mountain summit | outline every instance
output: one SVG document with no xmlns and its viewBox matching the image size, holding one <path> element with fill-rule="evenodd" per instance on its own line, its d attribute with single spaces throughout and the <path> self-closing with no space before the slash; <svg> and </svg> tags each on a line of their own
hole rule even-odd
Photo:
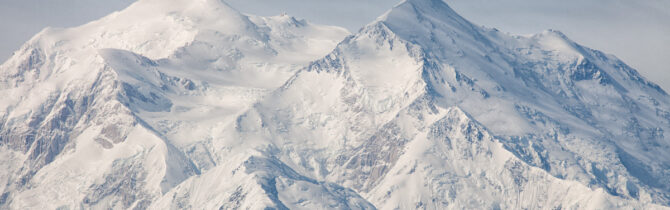
<svg viewBox="0 0 670 210">
<path fill-rule="evenodd" d="M 433 209 L 470 208 L 474 209 L 569 208 L 603 209 L 622 208 L 661 209 L 670 205 L 670 159 L 670 138 L 663 133 L 670 128 L 670 96 L 617 58 L 577 44 L 554 29 L 530 36 L 516 36 L 474 25 L 439 0 L 405 0 L 352 36 L 338 27 L 319 26 L 287 16 L 261 17 L 243 15 L 219 1 L 139 1 L 125 10 L 74 29 L 45 30 L 25 45 L 19 53 L 0 67 L 0 92 L 11 97 L 0 104 L 1 166 L 8 169 L 0 177 L 7 184 L 1 188 L 0 206 L 8 208 L 89 208 L 350 209 Z"/>
<path fill-rule="evenodd" d="M 212 167 L 216 163 L 199 157 L 196 163 L 189 155 L 204 151 L 210 132 L 231 121 L 257 99 L 280 85 L 300 67 L 328 53 L 349 32 L 338 27 L 316 25 L 288 16 L 265 17 L 245 16 L 218 0 L 194 1 L 164 1 L 142 0 L 121 11 L 84 25 L 66 29 L 45 29 L 30 40 L 9 60 L 0 67 L 0 92 L 7 97 L 0 102 L 0 141 L 2 147 L 2 162 L 0 206 L 8 208 L 34 208 L 83 207 L 145 208 L 159 197 L 183 181 Z"/>
</svg>

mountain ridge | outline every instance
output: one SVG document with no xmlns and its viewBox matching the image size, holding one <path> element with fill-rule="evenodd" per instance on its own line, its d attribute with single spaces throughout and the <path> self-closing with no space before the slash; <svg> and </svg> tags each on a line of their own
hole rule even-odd
<svg viewBox="0 0 670 210">
<path fill-rule="evenodd" d="M 537 36 L 539 44 L 543 44 L 547 43 L 550 48 L 546 53 L 540 52 L 536 54 L 539 55 L 546 54 L 552 58 L 556 58 L 563 62 L 572 65 L 571 62 L 577 63 L 576 70 L 577 75 L 573 74 L 571 76 L 567 70 L 565 75 L 559 77 L 567 77 L 571 80 L 565 80 L 566 85 L 575 85 L 570 81 L 574 80 L 577 82 L 587 80 L 594 80 L 602 86 L 610 86 L 606 88 L 613 88 L 621 91 L 622 86 L 621 81 L 631 83 L 627 81 L 633 81 L 633 87 L 640 87 L 652 91 L 651 96 L 664 97 L 666 94 L 651 83 L 641 78 L 635 71 L 624 65 L 619 61 L 615 59 L 614 64 L 603 63 L 602 59 L 610 59 L 602 53 L 596 52 L 594 53 L 580 46 L 576 45 L 571 41 L 565 38 L 565 37 L 562 33 L 554 31 L 548 31 Z M 583 132 L 585 130 L 579 127 L 586 126 L 591 127 L 595 122 L 590 118 L 591 113 L 580 111 L 585 106 L 579 97 L 576 104 L 561 104 L 559 103 L 552 108 L 567 111 L 568 118 L 573 117 L 570 121 L 576 121 L 573 119 L 580 119 L 576 122 L 582 121 L 582 125 L 576 127 L 572 126 L 561 125 L 558 121 L 538 110 L 521 104 L 511 104 L 513 112 L 520 112 L 521 116 L 503 116 L 507 118 L 518 118 L 510 124 L 522 124 L 531 125 L 536 123 L 536 121 L 554 128 L 556 131 L 551 131 L 555 134 L 547 133 L 549 134 L 531 134 L 528 136 L 514 136 L 502 137 L 506 139 L 506 147 L 522 159 L 526 160 L 528 164 L 549 170 L 556 167 L 546 160 L 546 154 L 542 154 L 546 152 L 544 146 L 533 146 L 533 142 L 529 142 L 528 138 L 538 140 L 545 138 L 551 139 L 555 139 L 560 137 L 550 137 L 556 135 L 556 136 L 563 135 L 559 138 L 576 138 L 568 136 L 576 131 Z M 453 90 L 457 83 L 461 86 L 467 86 L 464 88 L 471 88 L 476 91 L 478 96 L 485 99 L 491 97 L 492 89 L 495 91 L 501 92 L 501 90 L 509 89 L 509 87 L 494 85 L 489 86 L 490 89 L 486 89 L 481 87 L 476 87 L 482 82 L 476 82 L 465 74 L 454 70 L 455 66 L 447 69 L 449 71 L 454 71 L 452 78 L 450 78 L 453 83 L 447 85 L 452 85 L 452 90 L 441 90 L 442 93 L 457 92 Z M 639 158 L 628 156 L 626 151 L 622 149 L 618 142 L 614 141 L 615 142 L 610 141 L 613 147 L 612 152 L 619 155 L 613 157 L 616 159 L 620 159 L 624 162 L 623 167 L 628 168 L 626 169 L 632 171 L 634 177 L 641 176 L 642 182 L 647 182 L 643 179 L 649 179 L 650 174 L 643 171 L 648 170 L 652 169 L 639 169 L 642 171 L 637 171 L 637 169 L 627 169 L 633 167 L 630 162 L 626 163 L 626 158 L 633 159 L 637 164 L 641 163 L 634 159 Z M 552 93 L 552 87 L 542 87 L 538 80 L 543 78 L 538 78 L 534 76 L 534 72 L 522 72 L 510 69 L 509 72 L 515 74 L 514 79 L 509 79 L 513 81 L 519 79 L 519 74 L 522 75 L 522 84 L 538 85 L 541 89 L 545 89 L 541 92 L 527 91 L 532 94 L 547 95 L 556 95 L 556 93 Z M 346 59 L 341 58 L 343 53 L 336 50 L 334 53 L 326 57 L 325 61 L 316 62 L 316 66 L 323 65 L 327 68 L 339 69 L 343 69 L 343 71 L 334 71 L 340 74 L 347 74 L 347 72 L 351 72 L 351 66 L 347 66 L 341 63 L 346 61 Z M 581 179 L 586 184 L 595 181 L 591 178 L 586 178 L 589 176 L 601 176 L 592 174 L 601 173 L 599 168 L 595 165 L 590 167 L 593 169 L 588 169 L 589 166 L 580 166 L 585 168 L 584 174 L 564 171 L 553 172 L 553 176 L 559 177 L 572 176 L 571 178 Z M 581 55 L 583 54 L 574 55 L 566 54 L 560 51 L 558 51 L 554 48 L 565 49 L 566 46 L 571 47 L 583 52 L 587 52 L 589 54 Z M 645 103 L 645 101 L 639 102 L 633 102 L 632 99 L 624 94 L 629 91 L 622 91 L 621 99 L 623 103 L 624 108 L 632 105 L 630 104 L 636 104 L 631 106 L 638 106 L 636 103 Z M 616 78 L 610 77 L 607 71 L 612 68 L 610 66 L 618 68 L 625 73 L 623 77 Z M 590 140 L 583 142 L 594 148 L 600 147 L 600 137 L 596 137 L 597 139 Z M 596 134 L 599 135 L 612 136 L 611 132 L 597 126 L 596 125 L 594 130 L 598 130 L 605 134 Z M 484 32 L 481 33 L 490 36 L 503 36 L 494 30 L 489 30 L 488 34 Z M 611 194 L 620 194 L 614 191 L 625 189 L 625 187 L 615 189 L 609 188 L 612 186 L 607 186 L 606 189 L 608 189 Z M 365 35 L 365 29 L 375 28 L 378 24 L 374 23 L 365 28 L 359 34 Z M 570 91 L 574 92 L 575 90 L 566 89 L 562 90 L 558 90 L 559 95 L 567 95 L 566 91 Z M 527 143 L 530 148 L 518 148 L 519 145 L 512 145 L 515 144 L 523 143 L 524 140 L 526 145 Z M 630 191 L 631 196 L 637 196 L 637 189 L 634 187 L 630 187 L 631 193 Z M 662 135 L 654 134 L 650 135 L 655 135 L 660 138 L 658 143 L 665 144 Z M 524 119 L 518 117 L 525 117 L 531 119 L 531 124 L 523 123 Z M 456 58 L 463 56 L 462 52 L 453 52 Z M 592 60 L 598 58 L 602 60 L 595 61 L 583 60 L 586 57 L 591 57 Z M 384 34 L 384 27 L 381 27 L 381 32 L 374 31 L 373 33 L 380 34 Z M 443 81 L 448 78 L 435 78 L 427 81 L 441 80 Z M 357 38 L 355 37 L 345 40 L 345 44 Z M 489 61 L 495 59 L 484 55 L 483 57 Z M 377 51 L 370 51 L 377 54 L 381 54 L 377 48 L 372 48 Z M 613 166 L 612 168 L 622 168 L 621 163 L 617 166 Z M 526 43 L 519 41 L 521 44 L 532 45 L 534 43 Z M 519 39 L 522 37 L 511 37 L 513 42 L 515 39 Z M 649 128 L 652 130 L 663 130 L 660 128 Z M 487 76 L 479 76 L 475 78 L 487 78 Z M 362 68 L 368 71 L 375 68 Z M 653 106 L 658 106 L 658 103 L 652 102 Z M 440 95 L 455 95 L 452 93 L 448 94 L 437 94 Z M 475 111 L 475 115 L 482 115 L 477 113 L 482 111 Z M 490 118 L 494 118 L 488 115 L 483 119 Z M 336 58 L 332 58 L 333 54 L 339 56 Z M 571 54 L 579 51 L 571 50 Z M 360 120 L 356 120 L 358 124 L 362 124 Z M 525 57 L 520 55 L 518 56 L 509 56 L 512 57 Z M 530 104 L 543 104 L 541 103 L 534 102 Z M 566 65 L 564 64 L 558 63 L 553 65 Z M 596 66 L 598 65 L 608 65 L 604 67 Z M 384 77 L 374 78 L 374 79 L 379 80 Z M 534 96 L 529 99 L 538 98 L 538 96 Z M 623 186 L 630 186 L 630 184 L 625 184 L 624 182 Z M 487 63 L 485 62 L 471 62 L 474 63 Z M 475 103 L 478 104 L 485 104 L 485 102 Z M 558 45 L 555 44 L 556 41 L 560 41 Z M 576 160 L 574 164 L 580 165 Z M 401 4 L 395 8 L 404 6 Z M 508 85 L 512 82 L 508 82 L 504 85 Z M 377 41 L 376 44 L 384 43 Z M 529 77 L 523 74 L 527 74 L 530 73 Z M 445 75 L 436 75 L 438 76 L 445 77 Z M 504 41 L 510 41 L 508 37 L 507 40 L 501 40 Z M 356 54 L 354 58 L 361 55 Z M 485 49 L 479 52 L 486 52 Z M 514 60 L 511 64 L 516 64 Z M 472 112 L 472 107 L 468 109 Z M 495 128 L 491 126 L 486 126 L 490 128 Z M 344 47 L 341 43 L 340 48 Z M 510 127 L 506 128 L 508 132 Z M 659 172 L 663 174 L 668 172 Z M 567 145 L 559 146 L 560 147 L 564 147 Z M 395 35 L 387 35 L 393 37 Z M 503 60 L 505 58 L 497 58 Z M 468 59 L 460 59 L 464 61 Z M 557 67 L 549 67 L 553 69 Z M 425 76 L 423 78 L 431 78 Z M 435 87 L 439 85 L 431 85 Z M 662 118 L 659 122 L 663 122 Z M 587 131 L 585 132 L 589 133 L 592 131 Z M 656 184 L 652 184 L 652 186 L 656 186 Z M 381 18 L 383 23 L 384 18 Z M 465 49 L 463 48 L 455 48 L 458 49 Z M 595 64 L 596 61 L 600 64 Z M 564 73 L 560 72 L 558 73 L 562 74 Z M 528 89 L 524 88 L 522 89 L 526 90 Z M 451 104 L 448 101 L 447 104 Z M 275 102 L 270 104 L 276 104 Z M 471 103 L 466 105 L 472 105 Z M 500 132 L 500 128 L 497 132 Z M 521 140 L 523 142 L 517 142 Z M 659 175 L 662 177 L 665 175 Z M 607 185 L 611 185 L 609 182 Z M 659 198 L 662 200 L 665 198 Z M 645 97 L 650 97 L 648 96 L 642 96 Z M 531 100 L 536 101 L 537 99 Z M 645 129 L 650 129 L 648 128 L 642 128 Z M 411 70 L 409 69 L 405 68 L 407 70 Z M 317 70 L 316 72 L 321 72 Z M 293 81 L 288 83 L 293 83 Z M 651 109 L 653 114 L 653 109 Z M 629 125 L 624 125 L 625 127 Z M 606 153 L 602 155 L 605 156 Z M 559 161 L 563 162 L 564 160 Z"/>
<path fill-rule="evenodd" d="M 19 153 L 4 161 L 8 172 L 2 176 L 3 205 L 9 208 L 75 206 L 110 206 L 146 208 L 156 196 L 164 193 L 188 177 L 199 174 L 201 169 L 207 169 L 208 162 L 194 162 L 184 152 L 184 146 L 177 142 L 154 121 L 154 113 L 193 109 L 175 101 L 175 97 L 203 96 L 224 93 L 223 97 L 200 98 L 201 106 L 197 107 L 207 114 L 215 113 L 225 118 L 274 86 L 267 78 L 280 77 L 290 73 L 290 67 L 314 59 L 349 32 L 338 27 L 316 26 L 304 21 L 299 25 L 293 24 L 296 19 L 283 17 L 254 18 L 256 22 L 218 1 L 189 2 L 192 6 L 184 9 L 178 4 L 161 2 L 139 1 L 124 10 L 88 24 L 70 29 L 46 29 L 37 35 L 12 58 L 2 66 L 2 92 L 23 97 L 3 101 L 1 142 L 4 150 L 13 154 L 15 149 Z M 256 67 L 240 69 L 240 65 L 253 66 L 260 60 L 277 56 L 281 46 L 306 49 L 292 52 L 293 59 L 265 64 L 265 70 Z M 222 71 L 231 81 L 235 77 L 248 83 L 217 81 L 220 76 L 205 80 L 197 74 L 211 74 Z M 270 43 L 282 36 L 291 37 L 284 43 Z M 264 78 L 250 79 L 264 72 L 268 72 Z M 69 195 L 68 199 L 58 199 L 64 191 Z M 227 30 L 245 25 L 244 30 Z M 216 59 L 207 61 L 207 54 Z M 46 188 L 61 189 L 60 193 Z M 129 21 L 138 17 L 144 21 Z M 194 17 L 203 22 L 193 23 Z M 193 25 L 203 29 L 192 30 Z M 172 69 L 181 69 L 186 75 Z M 31 119 L 23 124 L 24 119 Z"/>
<path fill-rule="evenodd" d="M 241 15 L 222 2 L 206 0 L 183 9 L 175 4 L 166 4 L 155 10 L 162 14 L 144 21 L 171 30 L 155 43 L 110 35 L 110 45 L 98 49 L 95 39 L 82 50 L 78 46 L 55 52 L 26 49 L 2 66 L 3 93 L 38 95 L 52 86 L 60 87 L 51 97 L 30 97 L 33 101 L 5 102 L 0 139 L 5 152 L 1 163 L 12 171 L 0 176 L 4 183 L 0 205 L 9 208 L 43 207 L 90 208 L 298 208 L 370 209 L 415 208 L 662 208 L 670 202 L 670 186 L 666 185 L 670 157 L 657 153 L 670 145 L 663 132 L 670 127 L 670 100 L 665 92 L 614 57 L 577 45 L 560 32 L 550 31 L 529 37 L 513 36 L 472 24 L 439 0 L 405 0 L 351 37 L 340 28 L 313 25 L 285 15 L 267 18 Z M 126 10 L 81 27 L 86 29 L 135 16 L 123 14 L 145 10 L 156 2 L 141 0 Z M 208 16 L 218 11 L 232 17 L 232 23 Z M 86 43 L 83 33 L 71 39 L 73 43 Z M 155 29 L 129 30 L 132 37 Z M 161 50 L 154 48 L 163 40 L 171 43 Z M 16 115 L 33 121 L 23 126 Z M 39 162 L 24 169 L 25 160 Z M 55 42 L 53 49 L 63 46 L 68 42 Z M 129 29 L 128 25 L 120 24 L 114 30 Z M 14 69 L 26 75 L 22 77 L 10 73 Z M 31 142 L 30 132 L 35 134 L 36 143 Z M 52 71 L 44 76 L 39 69 Z M 145 23 L 129 23 L 131 28 Z M 28 103 L 41 108 L 25 108 Z M 152 35 L 140 37 L 155 41 Z M 191 29 L 201 25 L 205 30 Z"/>
</svg>

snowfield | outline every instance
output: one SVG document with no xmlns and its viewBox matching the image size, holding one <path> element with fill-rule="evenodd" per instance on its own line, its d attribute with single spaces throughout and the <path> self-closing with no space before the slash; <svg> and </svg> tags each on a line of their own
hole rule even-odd
<svg viewBox="0 0 670 210">
<path fill-rule="evenodd" d="M 440 0 L 405 0 L 353 35 L 341 27 L 316 25 L 287 15 L 264 17 L 242 14 L 219 0 L 140 0 L 128 8 L 82 26 L 65 29 L 47 28 L 35 36 L 0 67 L 0 198 L 1 209 L 489 209 L 669 209 L 670 201 L 670 139 L 663 131 L 670 130 L 670 95 L 616 57 L 579 45 L 555 29 L 529 36 L 512 35 L 468 22 Z"/>
</svg>

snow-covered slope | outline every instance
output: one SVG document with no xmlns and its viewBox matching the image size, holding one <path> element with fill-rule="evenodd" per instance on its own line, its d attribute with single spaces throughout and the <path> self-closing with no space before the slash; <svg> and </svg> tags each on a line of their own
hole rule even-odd
<svg viewBox="0 0 670 210">
<path fill-rule="evenodd" d="M 531 36 L 515 36 L 475 25 L 461 17 L 440 0 L 405 0 L 351 37 L 341 28 L 312 25 L 288 16 L 256 17 L 243 15 L 217 0 L 141 0 L 127 9 L 78 28 L 42 31 L 0 69 L 0 92 L 8 97 L 0 102 L 0 141 L 2 148 L 0 180 L 8 184 L 1 186 L 0 206 L 10 208 L 112 208 L 327 209 L 518 209 L 522 208 L 660 209 L 670 205 L 670 137 L 663 135 L 670 127 L 670 96 L 615 57 L 576 44 L 555 30 Z"/>
<path fill-rule="evenodd" d="M 669 141 L 662 133 L 668 126 L 668 95 L 614 57 L 580 46 L 556 31 L 549 31 L 530 37 L 512 36 L 494 30 L 475 26 L 459 16 L 441 1 L 413 0 L 404 2 L 342 43 L 329 55 L 296 74 L 283 86 L 257 104 L 222 133 L 231 133 L 228 140 L 215 144 L 214 148 L 234 148 L 220 151 L 220 158 L 254 149 L 261 156 L 276 158 L 305 176 L 352 188 L 377 207 L 386 209 L 401 208 L 574 208 L 661 208 L 653 204 L 668 205 L 668 157 L 662 152 L 668 149 Z"/>
<path fill-rule="evenodd" d="M 117 208 L 146 207 L 163 194 L 184 180 L 210 168 L 214 164 L 208 156 L 207 144 L 213 137 L 208 133 L 234 120 L 234 116 L 267 92 L 279 86 L 298 69 L 332 50 L 349 32 L 338 27 L 318 26 L 289 16 L 257 17 L 243 15 L 219 0 L 175 1 L 140 0 L 126 9 L 85 25 L 68 29 L 46 29 L 37 35 L 0 68 L 0 143 L 3 156 L 0 177 L 0 206 L 13 209 L 71 207 L 113 207 Z"/>
</svg>

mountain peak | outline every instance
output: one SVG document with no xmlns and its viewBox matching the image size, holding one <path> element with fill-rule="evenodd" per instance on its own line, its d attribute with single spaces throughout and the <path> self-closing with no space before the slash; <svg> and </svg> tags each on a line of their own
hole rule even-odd
<svg viewBox="0 0 670 210">
<path fill-rule="evenodd" d="M 151 4 L 155 6 L 159 6 L 175 8 L 180 8 L 185 9 L 192 6 L 197 5 L 203 5 L 221 7 L 231 8 L 232 10 L 232 7 L 225 2 L 220 0 L 139 0 L 135 3 L 138 4 Z"/>
<path fill-rule="evenodd" d="M 473 35 L 479 34 L 479 28 L 474 25 L 462 17 L 441 0 L 405 0 L 397 5 L 376 20 L 376 24 L 380 23 L 385 25 L 394 33 L 401 38 L 420 45 L 423 47 L 428 48 L 437 44 L 444 46 L 452 41 L 448 37 L 470 37 L 474 39 Z"/>
<path fill-rule="evenodd" d="M 441 0 L 406 0 L 401 2 L 395 6 L 380 18 L 381 20 L 385 21 L 398 20 L 404 18 L 408 20 L 416 20 L 420 21 L 439 20 L 444 21 L 446 20 L 463 21 L 464 19 L 452 9 L 448 4 Z"/>
<path fill-rule="evenodd" d="M 156 16 L 156 15 L 181 16 L 190 17 L 196 19 L 202 19 L 204 20 L 231 17 L 244 17 L 241 13 L 226 3 L 220 0 L 196 0 L 192 1 L 184 0 L 169 0 L 165 1 L 157 0 L 140 0 L 120 12 L 125 16 L 130 17 L 139 15 Z"/>
<path fill-rule="evenodd" d="M 0 93 L 8 96 L 0 102 L 0 169 L 0 178 L 6 185 L 0 187 L 0 209 L 111 208 L 178 208 L 395 209 L 449 209 L 622 208 L 661 209 L 651 203 L 670 204 L 670 136 L 663 134 L 670 129 L 670 97 L 618 59 L 576 44 L 559 31 L 549 30 L 533 36 L 513 36 L 470 23 L 441 0 L 405 0 L 353 36 L 340 27 L 320 26 L 287 15 L 264 17 L 242 14 L 221 0 L 139 0 L 129 8 L 77 28 L 45 30 L 0 68 Z"/>
</svg>

